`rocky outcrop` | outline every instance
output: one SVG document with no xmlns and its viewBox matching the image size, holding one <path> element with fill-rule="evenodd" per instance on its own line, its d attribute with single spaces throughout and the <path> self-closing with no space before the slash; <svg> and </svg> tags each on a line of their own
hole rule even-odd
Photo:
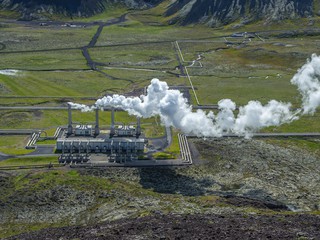
<svg viewBox="0 0 320 240">
<path fill-rule="evenodd" d="M 199 214 L 193 215 L 189 214 L 185 215 L 170 214 L 166 215 L 160 214 L 156 215 L 130 219 L 124 219 L 110 223 L 105 222 L 87 226 L 78 226 L 59 228 L 50 228 L 39 231 L 27 233 L 9 238 L 10 240 L 17 239 L 33 240 L 34 239 L 108 239 L 112 240 L 121 239 L 138 239 L 142 240 L 151 239 L 182 239 L 186 240 L 195 239 L 302 239 L 319 239 L 320 235 L 320 217 L 315 215 L 283 215 L 279 216 L 261 215 L 227 215 Z"/>
<path fill-rule="evenodd" d="M 257 20 L 263 20 L 268 23 L 269 22 L 280 21 L 286 19 L 295 19 L 303 17 L 310 17 L 316 15 L 320 15 L 320 2 L 315 0 L 231 0 L 227 1 L 223 0 L 173 0 L 167 9 L 164 15 L 171 18 L 169 23 L 174 24 L 176 23 L 184 25 L 198 23 L 203 23 L 212 26 L 219 26 L 235 22 L 241 25 Z M 104 11 L 110 7 L 119 6 L 124 6 L 130 9 L 145 9 L 154 6 L 164 0 L 70 0 L 66 1 L 62 0 L 0 0 L 0 9 L 7 9 L 19 11 L 21 13 L 24 20 L 40 19 L 54 13 L 61 13 L 67 16 L 80 16 L 87 17 Z"/>
<path fill-rule="evenodd" d="M 258 199 L 267 204 L 274 204 L 279 207 L 283 204 L 293 211 L 318 211 L 320 208 L 319 201 L 320 193 L 319 156 L 309 153 L 302 149 L 293 146 L 286 148 L 260 140 L 231 139 L 199 140 L 193 140 L 202 157 L 209 160 L 205 170 L 202 174 L 203 178 L 207 169 L 217 184 L 215 189 L 211 188 L 217 194 L 236 196 L 243 198 Z"/>
<path fill-rule="evenodd" d="M 14 10 L 20 12 L 23 20 L 29 20 L 45 18 L 46 15 L 56 13 L 62 14 L 68 16 L 79 16 L 86 17 L 91 16 L 95 14 L 100 13 L 112 6 L 123 6 L 129 9 L 143 9 L 147 8 L 151 6 L 157 2 L 157 0 L 91 0 L 70 0 L 66 1 L 62 0 L 52 0 L 54 1 L 46 0 L 0 0 L 0 10 L 5 9 Z"/>
<path fill-rule="evenodd" d="M 205 23 L 211 26 L 218 26 L 228 24 L 237 21 L 244 23 L 262 19 L 267 22 L 284 20 L 285 19 L 293 19 L 303 17 L 309 17 L 314 15 L 319 6 L 318 1 L 310 0 L 249 0 L 232 0 L 228 1 L 220 0 L 175 0 L 169 7 L 166 13 L 167 16 L 174 16 L 171 21 L 171 23 L 180 23 L 184 25 L 194 23 Z"/>
</svg>

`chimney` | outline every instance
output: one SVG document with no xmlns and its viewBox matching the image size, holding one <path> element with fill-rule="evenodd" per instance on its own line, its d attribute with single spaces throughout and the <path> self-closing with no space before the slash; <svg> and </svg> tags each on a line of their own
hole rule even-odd
<svg viewBox="0 0 320 240">
<path fill-rule="evenodd" d="M 115 134 L 115 125 L 114 112 L 114 108 L 111 108 L 111 125 L 110 134 L 110 138 L 114 136 Z"/>
<path fill-rule="evenodd" d="M 99 109 L 94 110 L 96 111 L 96 119 L 95 123 L 96 121 L 95 126 L 94 135 L 97 136 L 100 134 L 99 123 Z"/>
<path fill-rule="evenodd" d="M 139 137 L 141 134 L 141 128 L 140 117 L 137 117 L 137 123 L 136 134 L 136 138 L 140 138 Z"/>
<path fill-rule="evenodd" d="M 69 136 L 71 135 L 73 131 L 72 122 L 72 113 L 71 106 L 72 105 L 68 104 L 68 124 L 67 135 Z"/>
</svg>

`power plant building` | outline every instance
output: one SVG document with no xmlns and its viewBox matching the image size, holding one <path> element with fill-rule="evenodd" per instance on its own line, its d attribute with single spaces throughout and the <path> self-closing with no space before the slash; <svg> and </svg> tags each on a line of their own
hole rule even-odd
<svg viewBox="0 0 320 240">
<path fill-rule="evenodd" d="M 95 128 L 91 125 L 78 125 L 74 128 L 72 124 L 72 119 L 71 108 L 69 104 L 68 113 L 68 126 L 65 133 L 61 138 L 57 139 L 56 148 L 57 151 L 62 153 L 59 159 L 60 162 L 71 162 L 88 161 L 88 156 L 92 153 L 99 153 L 106 154 L 110 161 L 122 162 L 136 160 L 144 153 L 145 139 L 139 138 L 141 134 L 140 119 L 137 120 L 137 127 L 130 125 L 121 125 L 117 127 L 115 126 L 114 117 L 114 109 L 111 110 L 111 125 L 109 134 L 100 134 L 99 119 L 98 121 L 99 113 L 96 109 L 96 117 Z"/>
<path fill-rule="evenodd" d="M 120 138 L 114 137 L 116 138 L 102 138 L 90 139 L 86 138 L 58 139 L 56 145 L 56 151 L 60 151 L 64 154 L 65 153 L 110 153 L 143 153 L 144 149 L 144 143 L 145 145 L 144 139 L 128 138 Z"/>
<path fill-rule="evenodd" d="M 75 136 L 92 136 L 93 132 L 92 125 L 77 125 L 74 132 Z"/>
</svg>

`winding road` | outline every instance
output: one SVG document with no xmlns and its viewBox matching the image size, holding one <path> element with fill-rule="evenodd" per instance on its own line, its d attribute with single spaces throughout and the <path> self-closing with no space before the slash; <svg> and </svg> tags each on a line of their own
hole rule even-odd
<svg viewBox="0 0 320 240">
<path fill-rule="evenodd" d="M 105 26 L 109 26 L 125 22 L 126 20 L 126 14 L 125 14 L 116 19 L 109 20 L 108 22 L 104 23 L 100 22 L 99 25 L 99 26 L 96 32 L 89 43 L 89 44 L 81 48 L 83 56 L 84 56 L 87 62 L 87 64 L 92 70 L 97 71 L 106 75 L 105 73 L 99 70 L 98 70 L 96 66 L 100 64 L 92 60 L 91 55 L 90 57 L 89 49 L 95 47 L 96 44 Z M 106 76 L 114 79 L 114 77 L 109 75 Z"/>
</svg>

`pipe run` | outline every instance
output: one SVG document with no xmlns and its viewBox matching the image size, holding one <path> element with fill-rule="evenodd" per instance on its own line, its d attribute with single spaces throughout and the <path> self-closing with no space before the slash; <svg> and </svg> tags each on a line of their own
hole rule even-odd
<svg viewBox="0 0 320 240">
<path fill-rule="evenodd" d="M 72 123 L 72 113 L 71 106 L 72 105 L 68 104 L 68 127 L 67 134 L 68 136 L 72 135 L 73 130 Z"/>
<path fill-rule="evenodd" d="M 114 111 L 115 111 L 113 107 L 111 110 L 111 126 L 110 133 L 110 137 L 113 137 L 115 134 L 115 122 Z"/>
<path fill-rule="evenodd" d="M 96 115 L 95 118 L 96 116 L 95 123 L 95 128 L 94 132 L 95 136 L 98 136 L 100 134 L 99 123 L 99 109 L 96 109 L 95 111 Z"/>
<path fill-rule="evenodd" d="M 140 117 L 137 117 L 137 123 L 136 134 L 136 138 L 140 138 L 139 137 L 141 134 L 141 126 Z"/>
</svg>

